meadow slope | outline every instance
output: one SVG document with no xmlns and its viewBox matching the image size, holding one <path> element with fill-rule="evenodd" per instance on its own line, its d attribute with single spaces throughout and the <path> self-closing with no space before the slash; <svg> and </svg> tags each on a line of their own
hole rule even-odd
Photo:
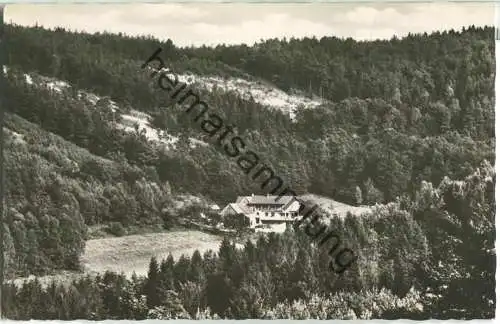
<svg viewBox="0 0 500 324">
<path fill-rule="evenodd" d="M 195 250 L 199 250 L 202 254 L 208 250 L 218 251 L 222 237 L 193 230 L 186 231 L 178 231 L 163 233 L 152 233 L 141 235 L 132 235 L 121 237 L 104 238 L 88 240 L 86 243 L 85 253 L 82 257 L 82 264 L 87 272 L 103 272 L 108 270 L 124 274 L 130 276 L 135 271 L 137 275 L 146 275 L 151 257 L 154 256 L 159 260 L 167 258 L 170 253 L 176 260 L 183 254 L 190 257 Z"/>
</svg>

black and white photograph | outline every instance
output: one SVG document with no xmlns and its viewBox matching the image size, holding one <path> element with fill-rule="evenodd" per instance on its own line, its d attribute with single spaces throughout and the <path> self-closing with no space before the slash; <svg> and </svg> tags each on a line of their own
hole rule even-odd
<svg viewBox="0 0 500 324">
<path fill-rule="evenodd" d="M 496 256 L 495 243 L 495 3 L 438 2 L 386 3 L 353 2 L 349 3 L 282 3 L 18 4 L 4 6 L 0 45 L 1 199 L 0 318 L 12 320 L 243 320 L 365 320 L 494 319 Z"/>
</svg>

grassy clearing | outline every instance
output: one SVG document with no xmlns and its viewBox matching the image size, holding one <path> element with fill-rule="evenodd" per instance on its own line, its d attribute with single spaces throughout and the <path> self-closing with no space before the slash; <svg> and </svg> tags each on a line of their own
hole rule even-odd
<svg viewBox="0 0 500 324">
<path fill-rule="evenodd" d="M 38 277 L 43 287 L 53 280 L 61 282 L 67 282 L 89 274 L 93 275 L 107 271 L 122 273 L 130 277 L 134 271 L 138 275 L 147 275 L 150 258 L 154 256 L 160 260 L 167 257 L 171 253 L 176 260 L 183 254 L 190 257 L 197 248 L 202 254 L 208 250 L 218 251 L 222 237 L 193 230 L 181 230 L 178 231 L 137 235 L 91 239 L 86 242 L 85 252 L 81 259 L 84 269 L 84 273 L 61 271 L 56 274 Z M 13 279 L 14 284 L 21 285 L 24 280 L 33 280 L 35 276 Z"/>
<path fill-rule="evenodd" d="M 86 245 L 85 252 L 82 258 L 82 262 L 86 272 L 103 272 L 107 270 L 118 272 L 122 272 L 128 276 L 132 275 L 134 271 L 139 275 L 146 275 L 150 258 L 155 255 L 159 260 L 168 257 L 170 252 L 176 260 L 183 254 L 190 257 L 194 251 L 198 249 L 202 253 L 208 250 L 218 250 L 222 237 L 193 230 L 187 231 L 179 231 L 159 233 L 151 233 L 140 235 L 131 235 L 122 237 L 118 237 L 95 239 L 87 240 Z"/>
<path fill-rule="evenodd" d="M 349 211 L 354 215 L 359 215 L 370 212 L 371 208 L 367 206 L 353 206 L 336 201 L 330 198 L 317 195 L 313 194 L 307 194 L 299 197 L 306 201 L 310 201 L 317 205 L 332 215 L 337 213 L 340 217 L 344 218 Z"/>
</svg>

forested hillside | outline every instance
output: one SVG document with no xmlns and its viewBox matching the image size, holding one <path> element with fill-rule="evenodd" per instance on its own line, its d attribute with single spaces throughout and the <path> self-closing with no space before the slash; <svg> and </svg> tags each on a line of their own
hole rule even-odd
<svg viewBox="0 0 500 324">
<path fill-rule="evenodd" d="M 139 318 L 196 315 L 196 309 L 209 309 L 229 318 L 267 317 L 274 318 L 348 318 L 352 315 L 337 312 L 339 294 L 358 294 L 369 301 L 381 288 L 395 306 L 398 298 L 414 306 L 402 307 L 385 306 L 364 315 L 365 306 L 352 310 L 356 317 L 421 316 L 473 318 L 491 317 L 494 311 L 494 148 L 494 30 L 490 27 L 417 35 L 384 41 L 362 42 L 332 37 L 264 41 L 253 45 L 181 48 L 168 41 L 109 34 L 89 34 L 5 25 L 7 57 L 5 110 L 7 211 L 4 225 L 7 275 L 43 274 L 55 269 L 78 269 L 88 226 L 106 225 L 171 228 L 183 214 L 173 208 L 176 194 L 193 194 L 223 204 L 250 193 L 266 193 L 266 189 L 243 173 L 236 163 L 212 145 L 189 145 L 194 140 L 212 143 L 176 104 L 170 108 L 165 96 L 140 66 L 159 47 L 163 48 L 162 56 L 176 73 L 218 78 L 228 83 L 235 78 L 276 87 L 290 93 L 323 100 L 314 107 L 294 106 L 295 117 L 235 91 L 193 83 L 201 98 L 229 122 L 298 194 L 317 193 L 353 205 L 382 204 L 371 215 L 325 220 L 359 256 L 358 262 L 342 278 L 332 278 L 323 254 L 298 233 L 284 233 L 237 250 L 224 243 L 219 254 L 154 264 L 147 279 L 128 280 L 112 275 L 72 284 L 70 288 L 51 286 L 45 293 L 36 283 L 19 291 L 11 287 L 7 309 L 12 318 Z M 140 128 L 132 132 L 117 126 L 134 110 L 151 116 L 151 126 L 179 139 L 174 148 L 150 139 Z M 314 297 L 323 301 L 323 315 L 315 315 Z M 53 297 L 62 295 L 82 301 L 74 304 Z M 215 298 L 214 287 L 224 290 L 222 299 Z M 273 286 L 290 289 L 275 292 Z M 181 297 L 171 297 L 179 293 L 192 294 Z M 90 93 L 100 100 L 88 100 Z"/>
<path fill-rule="evenodd" d="M 385 319 L 408 318 L 414 319 L 489 318 L 494 316 L 495 303 L 494 200 L 494 169 L 486 163 L 463 181 L 453 181 L 447 178 L 436 187 L 424 181 L 414 202 L 402 201 L 378 208 L 373 214 L 362 217 L 349 216 L 343 221 L 337 218 L 331 220 L 329 227 L 353 248 L 359 259 L 343 276 L 336 276 L 328 267 L 328 250 L 316 248 L 302 231 L 289 231 L 281 235 L 271 234 L 268 238 L 262 237 L 255 243 L 248 241 L 241 251 L 227 240 L 223 241 L 218 253 L 206 252 L 203 256 L 197 251 L 190 257 L 181 257 L 176 263 L 171 256 L 160 262 L 152 258 L 147 278 L 126 277 L 108 272 L 96 278 L 89 277 L 66 284 L 55 283 L 44 289 L 37 279 L 18 288 L 13 284 L 5 286 L 6 302 L 3 308 L 9 318 L 22 319 L 157 319 L 190 318 L 199 319 L 226 318 L 309 319 Z"/>
<path fill-rule="evenodd" d="M 329 37 L 287 41 L 271 40 L 252 46 L 221 46 L 214 48 L 177 48 L 169 41 L 163 43 L 153 39 L 139 39 L 107 34 L 93 35 L 8 26 L 9 65 L 67 81 L 78 89 L 86 89 L 103 96 L 109 96 L 120 105 L 151 113 L 154 117 L 154 124 L 176 134 L 201 135 L 198 128 L 190 128 L 189 120 L 177 110 L 166 107 L 165 97 L 149 80 L 149 76 L 139 67 L 160 45 L 164 50 L 163 55 L 178 74 L 185 71 L 222 77 L 241 76 L 253 79 L 257 77 L 286 89 L 292 88 L 324 96 L 330 102 L 316 109 L 298 109 L 297 121 L 293 122 L 285 115 L 254 102 L 237 98 L 234 92 L 209 91 L 200 89 L 200 96 L 236 127 L 274 167 L 299 192 L 311 191 L 353 203 L 356 185 L 363 189 L 368 181 L 372 190 L 364 190 L 367 201 L 375 199 L 366 191 L 382 191 L 381 199 L 388 202 L 401 193 L 413 194 L 423 179 L 437 184 L 445 175 L 455 178 L 467 176 L 482 159 L 493 160 L 494 115 L 493 104 L 494 56 L 493 29 L 472 27 L 462 31 L 409 36 L 401 40 L 366 42 L 361 43 Z M 188 191 L 202 190 L 219 200 L 226 201 L 245 191 L 249 184 L 232 161 L 220 161 L 221 156 L 209 148 L 189 153 L 194 157 L 192 161 L 184 153 L 165 156 L 160 152 L 140 157 L 132 150 L 126 152 L 129 162 L 140 166 L 154 166 L 162 179 Z M 184 170 L 193 169 L 185 179 L 172 179 L 174 171 L 163 175 L 165 169 L 178 167 L 177 160 L 181 160 Z M 96 154 L 110 154 L 109 147 L 102 147 Z M 52 129 L 60 134 L 65 131 Z"/>
</svg>

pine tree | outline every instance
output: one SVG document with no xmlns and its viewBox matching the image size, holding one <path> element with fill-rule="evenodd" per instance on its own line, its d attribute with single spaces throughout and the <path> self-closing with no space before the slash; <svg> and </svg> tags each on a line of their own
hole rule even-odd
<svg viewBox="0 0 500 324">
<path fill-rule="evenodd" d="M 197 249 L 193 254 L 190 265 L 188 280 L 197 283 L 201 283 L 205 282 L 205 276 L 203 268 L 203 260 L 199 251 Z"/>
<path fill-rule="evenodd" d="M 219 263 L 221 267 L 222 272 L 228 274 L 230 271 L 233 265 L 236 261 L 236 250 L 234 246 L 227 237 L 224 237 L 223 241 L 222 241 L 220 246 L 218 255 L 220 259 Z"/>
<path fill-rule="evenodd" d="M 207 280 L 207 304 L 210 309 L 214 312 L 220 316 L 224 316 L 229 307 L 232 296 L 232 287 L 230 282 L 228 278 L 224 274 L 219 272 L 214 274 L 209 274 Z"/>
<path fill-rule="evenodd" d="M 146 295 L 148 308 L 152 308 L 160 305 L 159 287 L 160 287 L 158 262 L 155 257 L 152 257 L 150 261 L 147 279 L 146 288 Z"/>
<path fill-rule="evenodd" d="M 398 297 L 403 298 L 409 291 L 411 287 L 410 275 L 409 270 L 409 265 L 407 265 L 404 259 L 398 251 L 395 259 L 394 270 L 394 275 L 395 273 L 394 280 L 392 286 L 392 290 Z"/>
</svg>

